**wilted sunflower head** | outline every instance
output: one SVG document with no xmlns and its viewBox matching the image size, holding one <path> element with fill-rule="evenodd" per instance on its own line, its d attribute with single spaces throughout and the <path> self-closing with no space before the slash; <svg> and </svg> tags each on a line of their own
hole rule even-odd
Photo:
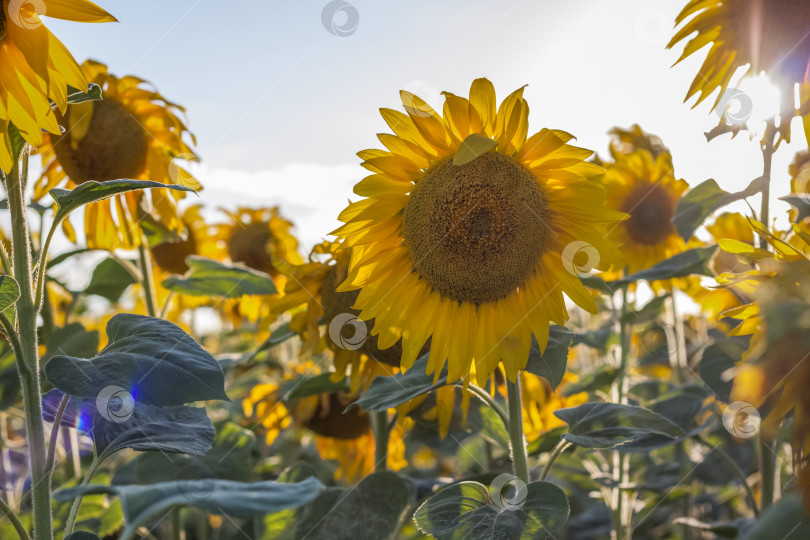
<svg viewBox="0 0 810 540">
<path fill-rule="evenodd" d="M 747 65 L 745 76 L 758 75 L 764 71 L 772 82 L 780 89 L 782 114 L 780 129 L 783 137 L 789 141 L 790 133 L 790 119 L 795 115 L 794 86 L 800 84 L 801 103 L 810 100 L 810 85 L 806 85 L 810 71 L 810 4 L 804 0 L 691 0 L 676 18 L 676 24 L 682 26 L 667 46 L 671 47 L 690 37 L 678 62 L 706 46 L 711 45 L 707 55 L 687 94 L 686 99 L 698 94 L 696 105 L 720 89 L 713 108 L 720 104 L 738 69 Z"/>
<path fill-rule="evenodd" d="M 563 131 L 545 129 L 528 137 L 528 105 L 520 88 L 497 106 L 494 89 L 487 79 L 474 80 L 468 99 L 446 92 L 442 117 L 421 99 L 406 91 L 401 94 L 406 114 L 385 108 L 380 111 L 394 134 L 378 135 L 386 150 L 366 150 L 358 153 L 370 175 L 355 186 L 355 193 L 363 198 L 343 211 L 338 218 L 346 224 L 334 232 L 352 250 L 347 277 L 337 291 L 361 290 L 355 303 L 364 321 L 375 319 L 373 333 L 379 334 L 379 347 L 388 347 L 403 339 L 402 367 L 409 368 L 430 337 L 431 347 L 428 371 L 438 375 L 447 360 L 450 380 L 468 376 L 472 368 L 482 383 L 502 360 L 512 381 L 527 362 L 532 332 L 545 349 L 551 320 L 563 324 L 566 318 L 563 293 L 592 312 L 597 308 L 579 279 L 573 256 L 583 245 L 595 255 L 586 262 L 604 268 L 621 258 L 613 243 L 606 238 L 608 228 L 627 216 L 604 208 L 602 187 L 586 178 L 602 171 L 598 166 L 585 161 L 593 152 L 566 144 L 573 138 Z"/>
<path fill-rule="evenodd" d="M 88 81 L 101 86 L 103 100 L 71 104 L 59 117 L 64 133 L 49 134 L 38 152 L 42 155 L 43 173 L 35 183 L 34 200 L 38 200 L 55 187 L 62 185 L 71 188 L 91 180 L 102 182 L 119 179 L 149 180 L 169 184 L 180 184 L 195 190 L 203 188 L 198 181 L 181 167 L 181 163 L 198 159 L 186 139 L 193 144 L 194 138 L 181 119 L 184 109 L 166 99 L 143 80 L 134 76 L 117 77 L 109 72 L 106 65 L 89 59 L 82 64 L 81 71 Z M 88 247 L 108 249 L 133 247 L 142 242 L 138 224 L 145 213 L 153 215 L 163 226 L 176 233 L 182 233 L 184 226 L 178 216 L 176 201 L 184 197 L 182 192 L 150 189 L 150 193 L 132 193 L 88 205 L 84 215 Z M 71 232 L 68 236 L 75 241 Z"/>
<path fill-rule="evenodd" d="M 632 273 L 651 266 L 684 250 L 685 244 L 673 225 L 672 220 L 679 199 L 688 186 L 685 181 L 675 178 L 670 154 L 664 153 L 655 158 L 646 150 L 641 149 L 629 154 L 619 156 L 616 162 L 608 166 L 602 180 L 607 194 L 606 202 L 609 208 L 619 210 L 630 215 L 629 219 L 619 224 L 610 231 L 611 238 L 621 244 L 628 272 Z"/>
<path fill-rule="evenodd" d="M 36 147 L 43 145 L 43 130 L 56 134 L 60 133 L 58 121 L 50 106 L 49 99 L 53 101 L 61 112 L 66 110 L 68 85 L 81 90 L 88 88 L 86 78 L 65 46 L 44 26 L 40 16 L 47 16 L 80 22 L 109 22 L 117 20 L 102 9 L 87 0 L 70 0 L 59 2 L 13 2 L 9 0 L 0 0 L 0 66 L 4 67 L 0 75 L 0 169 L 7 173 L 11 168 L 13 159 L 8 125 L 13 124 L 27 142 Z"/>
</svg>

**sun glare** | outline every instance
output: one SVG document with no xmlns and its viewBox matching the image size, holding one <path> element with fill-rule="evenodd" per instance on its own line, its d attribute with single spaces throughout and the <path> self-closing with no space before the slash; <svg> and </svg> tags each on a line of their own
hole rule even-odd
<svg viewBox="0 0 810 540">
<path fill-rule="evenodd" d="M 736 114 L 746 118 L 746 122 L 751 130 L 760 133 L 764 128 L 765 123 L 770 119 L 778 115 L 780 111 L 780 90 L 768 78 L 766 74 L 762 73 L 756 76 L 743 79 L 739 86 L 740 98 L 733 100 L 737 103 L 728 102 L 728 115 Z"/>
</svg>

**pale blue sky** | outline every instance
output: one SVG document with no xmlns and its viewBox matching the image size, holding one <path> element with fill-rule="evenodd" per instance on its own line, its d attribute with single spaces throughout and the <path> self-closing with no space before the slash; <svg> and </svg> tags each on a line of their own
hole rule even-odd
<svg viewBox="0 0 810 540">
<path fill-rule="evenodd" d="M 762 171 L 758 146 L 743 137 L 706 143 L 703 133 L 718 122 L 705 105 L 692 110 L 681 102 L 701 60 L 695 57 L 670 70 L 681 49 L 666 51 L 672 21 L 685 0 L 577 0 L 555 1 L 415 0 L 406 2 L 351 0 L 360 20 L 354 33 L 343 38 L 330 34 L 320 20 L 327 0 L 226 2 L 210 0 L 96 0 L 120 20 L 119 24 L 89 25 L 48 20 L 47 24 L 80 61 L 90 57 L 106 62 L 117 75 L 132 73 L 152 81 L 168 99 L 187 105 L 190 128 L 197 134 L 204 165 L 194 170 L 206 187 L 200 200 L 210 206 L 279 203 L 296 222 L 303 241 L 309 246 L 337 225 L 336 216 L 351 195 L 351 186 L 365 175 L 354 152 L 377 145 L 375 133 L 388 130 L 377 112 L 379 107 L 399 108 L 398 89 L 409 88 L 435 104 L 441 89 L 465 96 L 474 77 L 486 76 L 494 83 L 500 98 L 526 83 L 532 133 L 545 127 L 564 129 L 578 137 L 578 144 L 605 153 L 609 127 L 637 123 L 659 135 L 672 150 L 677 174 L 693 185 L 712 176 L 726 189 L 741 189 Z M 786 167 L 803 139 L 799 130 L 791 146 L 780 149 L 775 160 L 775 195 L 787 193 Z M 774 213 L 784 213 L 780 202 Z"/>
</svg>

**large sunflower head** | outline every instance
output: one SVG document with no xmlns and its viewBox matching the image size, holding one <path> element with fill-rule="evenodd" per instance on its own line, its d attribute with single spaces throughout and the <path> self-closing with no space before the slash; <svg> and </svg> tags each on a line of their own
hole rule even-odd
<svg viewBox="0 0 810 540">
<path fill-rule="evenodd" d="M 183 108 L 167 100 L 143 80 L 133 76 L 117 77 L 109 72 L 106 65 L 89 60 L 82 64 L 81 71 L 88 81 L 101 86 L 103 99 L 71 105 L 58 117 L 65 133 L 49 134 L 40 150 L 44 169 L 35 186 L 34 199 L 40 199 L 52 188 L 62 185 L 71 188 L 91 180 L 102 182 L 117 179 L 151 180 L 168 184 L 181 184 L 196 190 L 202 189 L 200 183 L 178 164 L 184 161 L 197 159 L 186 140 L 195 141 L 180 117 L 185 113 Z M 138 223 L 145 213 L 150 213 L 172 231 L 182 231 L 183 225 L 177 214 L 176 200 L 183 196 L 182 192 L 151 189 L 151 198 L 136 192 L 88 205 L 85 211 L 85 228 L 88 246 L 94 248 L 133 247 L 141 241 Z"/>
<path fill-rule="evenodd" d="M 469 375 L 473 363 L 480 383 L 503 361 L 509 378 L 514 381 L 528 358 L 532 332 L 544 350 L 551 320 L 563 325 L 567 317 L 563 294 L 592 312 L 597 308 L 573 268 L 572 258 L 584 245 L 596 255 L 588 262 L 604 268 L 621 258 L 606 231 L 625 215 L 604 207 L 602 187 L 584 178 L 601 169 L 585 161 L 593 152 L 566 144 L 573 138 L 563 131 L 544 129 L 528 138 L 528 106 L 521 87 L 497 106 L 493 85 L 484 78 L 472 83 L 469 99 L 445 92 L 443 115 L 439 115 L 421 99 L 406 91 L 401 93 L 406 114 L 389 109 L 380 109 L 393 134 L 378 135 L 386 150 L 365 150 L 358 154 L 371 174 L 355 186 L 355 193 L 364 198 L 345 209 L 338 218 L 346 224 L 334 232 L 352 249 L 347 278 L 338 290 L 361 290 L 355 303 L 363 320 L 375 319 L 372 334 L 378 335 L 381 347 L 403 339 L 402 367 L 409 368 L 429 337 L 432 341 L 428 371 L 438 375 L 447 360 L 450 381 Z"/>
<path fill-rule="evenodd" d="M 43 24 L 40 15 L 80 22 L 108 22 L 117 20 L 102 9 L 87 0 L 76 0 L 28 2 L 14 2 L 10 0 L 0 0 L 0 169 L 6 173 L 11 169 L 13 160 L 9 130 L 10 123 L 16 127 L 25 140 L 36 147 L 43 145 L 43 130 L 56 134 L 60 133 L 59 124 L 48 100 L 52 100 L 60 111 L 65 112 L 67 108 L 67 85 L 82 90 L 87 89 L 87 80 L 69 51 Z"/>
<path fill-rule="evenodd" d="M 685 244 L 672 223 L 676 205 L 681 196 L 688 186 L 684 180 L 676 179 L 673 172 L 670 154 L 664 152 L 655 158 L 646 150 L 641 149 L 626 155 L 620 155 L 615 163 L 609 166 L 603 177 L 608 207 L 629 214 L 630 218 L 614 227 L 610 232 L 611 237 L 621 244 L 627 270 L 631 273 L 651 266 L 684 250 Z"/>
<path fill-rule="evenodd" d="M 782 118 L 780 129 L 784 138 L 789 141 L 789 123 L 794 114 L 794 85 L 801 84 L 801 103 L 810 99 L 810 85 L 802 84 L 810 81 L 810 34 L 806 33 L 810 25 L 810 4 L 803 0 L 691 0 L 677 16 L 676 25 L 683 25 L 669 43 L 668 48 L 690 37 L 678 62 L 706 46 L 712 45 L 687 94 L 686 99 L 698 94 L 697 105 L 719 89 L 719 93 L 713 107 L 719 106 L 738 68 L 747 66 L 746 76 L 766 72 L 773 83 L 780 87 Z"/>
</svg>

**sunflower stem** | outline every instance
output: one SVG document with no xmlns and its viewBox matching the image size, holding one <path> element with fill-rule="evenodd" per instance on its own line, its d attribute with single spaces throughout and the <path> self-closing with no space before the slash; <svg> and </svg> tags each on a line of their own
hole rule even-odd
<svg viewBox="0 0 810 540">
<path fill-rule="evenodd" d="M 145 300 L 148 313 L 150 317 L 157 317 L 157 303 L 155 295 L 151 265 L 151 260 L 143 239 L 138 247 L 141 270 L 142 284 L 144 291 Z"/>
<path fill-rule="evenodd" d="M 632 536 L 632 529 L 630 525 L 632 518 L 632 514 L 628 515 L 626 507 L 628 503 L 627 494 L 623 490 L 623 486 L 626 482 L 629 464 L 627 454 L 619 452 L 613 452 L 613 474 L 616 484 L 612 494 L 612 498 L 615 506 L 614 511 L 614 529 L 612 538 L 616 540 L 624 540 Z M 616 387 L 616 398 L 618 403 L 623 404 L 627 402 L 627 376 L 629 357 L 627 310 L 628 298 L 628 288 L 624 287 L 621 292 L 622 299 L 619 315 L 619 336 L 620 364 Z"/>
<path fill-rule="evenodd" d="M 32 264 L 27 209 L 24 196 L 29 150 L 26 144 L 11 171 L 5 178 L 12 230 L 12 256 L 14 276 L 19 285 L 20 296 L 16 304 L 18 335 L 21 350 L 16 362 L 20 369 L 31 474 L 31 486 L 35 540 L 52 540 L 51 473 L 47 466 L 46 443 L 42 411 L 37 334 L 37 313 L 33 291 Z"/>
<path fill-rule="evenodd" d="M 390 434 L 387 409 L 382 411 L 376 411 L 371 413 L 373 431 L 375 443 L 375 472 L 385 471 L 387 467 L 388 446 Z"/>
<path fill-rule="evenodd" d="M 513 383 L 508 377 L 506 383 L 507 387 L 508 417 L 508 428 L 514 472 L 517 477 L 526 484 L 529 484 L 528 458 L 525 438 L 523 430 L 522 405 L 519 373 Z"/>
<path fill-rule="evenodd" d="M 561 439 L 550 455 L 548 460 L 542 471 L 538 481 L 545 481 L 550 472 L 550 471 L 556 459 L 572 444 L 565 439 Z"/>
<path fill-rule="evenodd" d="M 758 455 L 761 480 L 761 511 L 767 509 L 774 501 L 776 470 L 775 449 L 771 440 L 760 431 L 758 435 Z M 769 207 L 772 160 L 775 151 L 774 144 L 776 133 L 774 121 L 772 118 L 768 123 L 761 147 L 763 159 L 762 190 L 760 217 L 761 222 L 767 229 L 769 226 Z M 759 242 L 761 250 L 769 250 L 769 244 L 762 235 Z"/>
<path fill-rule="evenodd" d="M 83 497 L 83 495 L 79 494 L 74 499 L 69 512 L 68 517 L 65 523 L 64 538 L 67 538 L 73 531 Z M 104 456 L 100 457 L 95 457 L 91 463 L 84 476 L 80 485 L 85 486 L 89 484 L 98 468 L 104 460 Z"/>
<path fill-rule="evenodd" d="M 21 540 L 31 540 L 25 528 L 22 524 L 19 519 L 10 507 L 4 500 L 0 499 L 0 513 L 10 521 L 15 529 L 20 539 Z"/>
</svg>

